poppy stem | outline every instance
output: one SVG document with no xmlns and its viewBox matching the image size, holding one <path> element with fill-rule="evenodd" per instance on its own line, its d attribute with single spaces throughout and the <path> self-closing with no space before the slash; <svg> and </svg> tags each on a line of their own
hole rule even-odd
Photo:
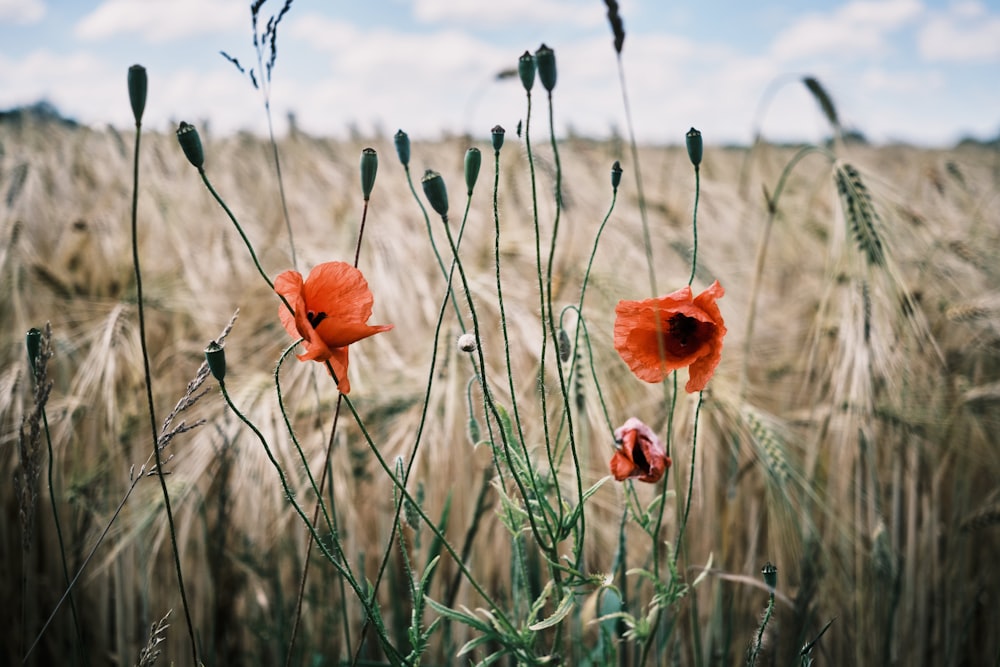
<svg viewBox="0 0 1000 667">
<path fill-rule="evenodd" d="M 131 212 L 131 235 L 133 262 L 136 285 L 136 294 L 141 353 L 143 361 L 145 391 L 156 465 L 156 475 L 160 484 L 169 531 L 174 563 L 189 637 L 194 666 L 200 664 L 197 643 L 183 577 L 183 572 L 170 497 L 163 469 L 154 400 L 145 322 L 143 294 L 137 232 L 137 215 L 139 180 L 139 162 L 141 131 L 141 124 L 137 119 L 133 172 L 133 192 Z"/>
<path fill-rule="evenodd" d="M 391 481 L 399 491 L 403 499 L 409 502 L 417 513 L 449 553 L 459 569 L 477 592 L 489 606 L 491 612 L 504 627 L 506 631 L 513 633 L 517 631 L 502 610 L 476 580 L 458 554 L 437 525 L 426 513 L 417 500 L 413 498 L 405 486 L 404 482 L 397 477 L 384 458 L 372 439 L 363 421 L 349 397 L 345 395 L 343 400 L 352 414 L 364 438 L 379 464 Z"/>
<path fill-rule="evenodd" d="M 691 266 L 691 271 L 688 283 L 689 287 L 692 284 L 695 277 L 697 264 L 698 242 L 698 235 L 697 218 L 700 193 L 700 165 L 694 165 L 695 175 L 695 196 L 693 210 L 693 219 L 692 224 L 693 240 Z"/>
<path fill-rule="evenodd" d="M 296 512 L 305 524 L 316 544 L 324 556 L 348 582 L 364 608 L 366 617 L 373 618 L 377 613 L 371 608 L 375 603 L 361 588 L 350 570 L 332 554 L 326 544 L 319 536 L 313 523 L 309 519 L 296 499 L 294 493 L 290 487 L 284 471 L 274 455 L 266 439 L 260 431 L 234 404 L 223 380 L 219 382 L 220 390 L 227 405 L 233 412 L 254 434 L 260 442 L 270 462 L 278 474 L 281 484 L 286 496 Z M 379 626 L 379 638 L 384 650 L 397 659 L 402 659 L 401 654 L 391 643 L 384 631 Z"/>
<path fill-rule="evenodd" d="M 361 220 L 359 229 L 354 258 L 354 268 L 358 267 L 362 241 L 365 228 L 369 202 L 369 198 L 365 198 L 364 200 Z"/>
<path fill-rule="evenodd" d="M 223 209 L 237 230 L 248 250 L 258 272 L 268 285 L 273 292 L 274 286 L 273 282 L 267 275 L 262 268 L 251 243 L 237 219 L 225 202 L 211 184 L 203 167 L 199 167 L 198 171 L 206 187 L 217 202 Z M 294 315 L 294 310 L 283 295 L 278 294 L 279 298 L 289 311 Z"/>
</svg>

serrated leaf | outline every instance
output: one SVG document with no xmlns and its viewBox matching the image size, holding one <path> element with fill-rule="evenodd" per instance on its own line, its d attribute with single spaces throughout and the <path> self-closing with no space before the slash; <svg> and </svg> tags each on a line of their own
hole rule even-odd
<svg viewBox="0 0 1000 667">
<path fill-rule="evenodd" d="M 551 616 L 543 620 L 530 625 L 529 629 L 533 631 L 538 631 L 558 625 L 569 613 L 573 607 L 574 596 L 570 591 L 560 603 Z"/>
</svg>

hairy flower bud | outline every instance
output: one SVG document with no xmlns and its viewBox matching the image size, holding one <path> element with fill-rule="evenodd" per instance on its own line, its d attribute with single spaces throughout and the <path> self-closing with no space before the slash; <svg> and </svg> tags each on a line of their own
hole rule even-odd
<svg viewBox="0 0 1000 667">
<path fill-rule="evenodd" d="M 617 190 L 620 184 L 622 177 L 623 171 L 619 161 L 616 160 L 613 164 L 611 170 L 611 182 L 613 189 Z"/>
</svg>

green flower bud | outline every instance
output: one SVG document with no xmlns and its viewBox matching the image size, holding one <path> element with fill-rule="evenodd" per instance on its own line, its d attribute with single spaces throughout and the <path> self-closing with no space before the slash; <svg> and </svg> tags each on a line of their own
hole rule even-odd
<svg viewBox="0 0 1000 667">
<path fill-rule="evenodd" d="M 535 53 L 535 58 L 537 65 L 539 78 L 544 88 L 550 93 L 555 87 L 557 75 L 554 51 L 543 43 Z"/>
<path fill-rule="evenodd" d="M 518 63 L 518 73 L 522 83 L 526 91 L 530 92 L 535 79 L 536 65 L 535 59 L 530 52 L 526 51 L 520 56 Z"/>
<path fill-rule="evenodd" d="M 481 163 L 481 153 L 479 149 L 475 147 L 471 147 L 466 152 L 464 165 L 465 169 L 465 178 L 467 186 L 468 195 L 471 196 L 479 174 Z"/>
<path fill-rule="evenodd" d="M 623 172 L 620 162 L 616 160 L 613 164 L 611 170 L 611 182 L 613 189 L 617 190 L 620 184 Z"/>
<path fill-rule="evenodd" d="M 215 341 L 211 341 L 205 350 L 206 361 L 213 376 L 220 383 L 224 382 L 226 371 L 226 362 L 224 346 Z"/>
<path fill-rule="evenodd" d="M 189 162 L 199 170 L 203 170 L 204 160 L 204 153 L 197 129 L 192 125 L 182 120 L 176 132 L 178 140 L 183 151 Z"/>
<path fill-rule="evenodd" d="M 396 151 L 401 163 L 404 167 L 408 166 L 410 159 L 410 143 L 408 135 L 400 128 L 394 136 L 394 140 Z"/>
<path fill-rule="evenodd" d="M 504 142 L 505 130 L 502 126 L 496 125 L 491 129 L 492 138 L 492 142 L 495 152 L 499 152 Z"/>
<path fill-rule="evenodd" d="M 146 101 L 147 93 L 147 76 L 146 69 L 142 66 L 137 64 L 129 67 L 127 81 L 129 98 L 133 113 L 136 125 L 140 125 Z"/>
<path fill-rule="evenodd" d="M 565 329 L 561 328 L 560 327 L 558 335 L 558 352 L 560 360 L 564 363 L 568 362 L 570 360 L 572 352 L 572 348 L 570 339 Z"/>
<path fill-rule="evenodd" d="M 703 145 L 701 132 L 692 127 L 686 134 L 686 144 L 689 157 L 693 165 L 698 168 L 702 160 L 703 150 Z"/>
<path fill-rule="evenodd" d="M 768 561 L 761 570 L 765 583 L 773 594 L 774 589 L 775 590 L 777 582 L 777 569 L 773 564 Z"/>
<path fill-rule="evenodd" d="M 432 170 L 428 169 L 422 178 L 421 182 L 425 195 L 433 209 L 442 217 L 446 217 L 448 212 L 448 198 L 445 183 L 440 174 Z"/>
<path fill-rule="evenodd" d="M 378 165 L 378 159 L 377 152 L 372 147 L 367 147 L 363 149 L 360 161 L 361 183 L 364 201 L 368 201 L 375 182 Z"/>
<path fill-rule="evenodd" d="M 34 374 L 36 365 L 41 349 L 42 332 L 38 329 L 33 327 L 26 332 L 26 346 L 29 365 Z"/>
</svg>

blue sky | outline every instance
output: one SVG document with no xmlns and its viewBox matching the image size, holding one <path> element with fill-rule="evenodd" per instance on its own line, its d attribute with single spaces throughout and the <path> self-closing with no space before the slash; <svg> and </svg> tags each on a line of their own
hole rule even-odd
<svg viewBox="0 0 1000 667">
<path fill-rule="evenodd" d="M 833 97 L 843 122 L 876 141 L 900 140 L 930 146 L 946 146 L 967 135 L 990 139 L 1000 134 L 1000 0 L 825 0 L 819 1 L 619 0 L 626 33 L 622 58 L 635 127 L 641 140 L 679 142 L 689 126 L 699 127 L 708 142 L 749 142 L 758 118 L 765 136 L 782 141 L 819 141 L 829 133 L 827 124 L 799 80 L 804 73 L 817 77 Z M 280 133 L 291 110 L 303 129 L 317 134 L 343 136 L 353 127 L 363 132 L 405 130 L 415 138 L 436 138 L 444 132 L 486 135 L 495 123 L 512 129 L 524 113 L 524 95 L 517 80 L 496 80 L 497 72 L 516 65 L 518 55 L 546 43 L 556 51 L 559 77 L 554 99 L 557 128 L 602 137 L 626 127 L 612 39 L 602 0 L 369 0 L 365 2 L 295 0 L 279 28 L 277 63 L 272 77 L 271 106 Z M 266 129 L 260 93 L 218 52 L 226 51 L 248 66 L 257 66 L 251 40 L 249 0 L 0 0 L 0 109 L 47 99 L 65 114 L 90 124 L 132 125 L 125 85 L 127 67 L 140 62 L 149 72 L 150 90 L 144 126 L 167 130 L 181 120 L 209 124 L 213 132 Z M 281 8 L 282 0 L 267 0 L 261 22 Z"/>
</svg>

